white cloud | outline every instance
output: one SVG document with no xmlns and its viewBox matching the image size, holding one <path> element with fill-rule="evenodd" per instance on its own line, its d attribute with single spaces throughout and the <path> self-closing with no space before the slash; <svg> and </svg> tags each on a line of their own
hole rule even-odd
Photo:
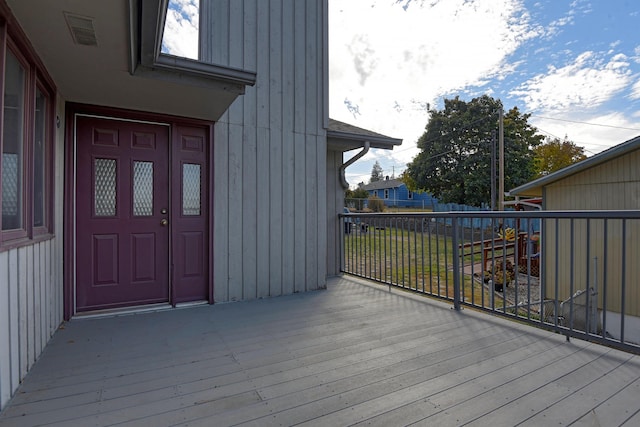
<svg viewBox="0 0 640 427">
<path fill-rule="evenodd" d="M 509 64 L 507 59 L 522 43 L 540 35 L 541 29 L 529 25 L 530 17 L 520 0 L 459 0 L 433 1 L 405 0 L 401 2 L 366 0 L 355 1 L 329 0 L 330 110 L 331 117 L 404 140 L 403 145 L 387 153 L 378 152 L 378 156 L 388 156 L 391 164 L 403 166 L 418 153 L 414 143 L 423 132 L 428 119 L 426 112 L 428 104 L 435 105 L 443 96 L 472 87 L 484 86 L 493 78 L 501 79 L 515 71 L 519 63 Z M 352 113 L 356 107 L 359 114 Z"/>
<path fill-rule="evenodd" d="M 637 100 L 640 99 L 640 80 L 639 80 L 632 86 L 631 90 L 631 94 L 630 92 L 629 98 L 633 100 Z"/>
<path fill-rule="evenodd" d="M 640 126 L 637 121 L 630 118 L 619 112 L 577 116 L 565 114 L 550 117 L 533 116 L 530 121 L 542 134 L 562 139 L 566 137 L 571 141 L 585 148 L 585 155 L 590 156 L 606 149 L 640 135 Z"/>
<path fill-rule="evenodd" d="M 527 81 L 514 90 L 510 94 L 523 100 L 530 111 L 558 112 L 591 109 L 598 107 L 618 93 L 630 84 L 632 77 L 627 56 L 621 54 L 617 54 L 606 60 L 599 54 L 589 51 L 578 55 L 572 63 L 560 68 L 550 66 L 547 74 L 540 74 Z"/>
<path fill-rule="evenodd" d="M 163 44 L 162 51 L 174 55 L 194 59 L 198 59 L 199 19 L 199 4 L 198 0 L 170 0 L 167 12 L 163 37 Z"/>
</svg>

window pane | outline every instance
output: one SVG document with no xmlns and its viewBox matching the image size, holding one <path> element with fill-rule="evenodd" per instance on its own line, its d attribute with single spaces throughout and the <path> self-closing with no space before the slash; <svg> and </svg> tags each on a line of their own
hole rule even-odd
<svg viewBox="0 0 640 427">
<path fill-rule="evenodd" d="M 22 214 L 24 206 L 22 177 L 23 173 L 23 136 L 25 71 L 12 53 L 7 51 L 6 56 L 5 71 L 4 116 L 2 162 L 2 230 L 10 230 L 23 228 Z"/>
<path fill-rule="evenodd" d="M 94 165 L 95 174 L 94 181 L 94 198 L 95 202 L 94 211 L 95 216 L 116 216 L 116 196 L 117 192 L 116 183 L 116 160 L 112 159 L 108 159 L 96 158 Z"/>
<path fill-rule="evenodd" d="M 46 117 L 47 113 L 46 108 L 47 104 L 47 100 L 40 90 L 36 89 L 34 128 L 34 175 L 33 177 L 34 181 L 33 185 L 34 191 L 33 197 L 34 221 L 34 227 L 45 226 L 45 193 L 46 189 L 45 180 L 46 163 L 45 159 L 46 155 Z"/>
<path fill-rule="evenodd" d="M 151 216 L 153 213 L 153 162 L 134 161 L 133 180 L 133 212 L 134 216 Z"/>
<path fill-rule="evenodd" d="M 201 175 L 201 166 L 198 164 L 183 164 L 183 194 L 182 207 L 183 215 L 190 216 L 200 215 L 201 203 L 201 195 L 200 191 L 201 187 L 200 183 Z"/>
<path fill-rule="evenodd" d="M 193 59 L 198 59 L 199 33 L 199 0 L 169 0 L 167 10 L 163 34 L 161 52 L 166 54 Z"/>
</svg>

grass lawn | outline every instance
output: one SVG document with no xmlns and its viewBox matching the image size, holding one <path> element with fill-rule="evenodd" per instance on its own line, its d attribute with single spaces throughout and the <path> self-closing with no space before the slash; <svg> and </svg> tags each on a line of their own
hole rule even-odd
<svg viewBox="0 0 640 427">
<path fill-rule="evenodd" d="M 440 234 L 409 230 L 398 227 L 385 227 L 384 229 L 369 227 L 368 233 L 357 230 L 345 236 L 345 271 L 363 277 L 444 298 L 453 299 L 453 250 L 451 238 Z M 473 279 L 471 274 L 463 274 L 462 279 L 463 300 L 485 307 L 490 307 L 503 301 L 492 300 L 492 293 L 486 290 L 484 286 Z M 476 273 L 481 273 L 481 253 L 471 254 L 471 248 L 465 248 L 464 265 L 470 267 L 473 263 Z"/>
</svg>

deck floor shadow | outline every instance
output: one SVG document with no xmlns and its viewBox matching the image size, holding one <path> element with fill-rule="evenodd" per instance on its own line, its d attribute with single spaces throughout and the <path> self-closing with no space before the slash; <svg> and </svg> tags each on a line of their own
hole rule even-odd
<svg viewBox="0 0 640 427">
<path fill-rule="evenodd" d="M 369 425 L 505 426 L 524 425 L 581 425 L 632 426 L 640 423 L 640 357 L 596 344 L 580 341 L 497 317 L 467 309 L 458 312 L 445 303 L 346 276 L 330 280 L 325 290 L 257 300 L 99 318 L 75 319 L 62 325 L 0 416 L 0 426 L 147 426 L 316 425 L 320 426 Z"/>
</svg>

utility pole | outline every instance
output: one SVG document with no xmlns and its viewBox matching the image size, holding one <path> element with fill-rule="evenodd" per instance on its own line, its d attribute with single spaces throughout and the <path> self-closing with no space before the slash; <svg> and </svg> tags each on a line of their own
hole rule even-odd
<svg viewBox="0 0 640 427">
<path fill-rule="evenodd" d="M 496 133 L 495 128 L 492 132 L 491 151 L 491 184 L 490 188 L 491 196 L 491 209 L 492 211 L 496 210 Z"/>
<path fill-rule="evenodd" d="M 502 106 L 499 111 L 499 191 L 499 210 L 502 211 L 504 210 L 504 122 L 503 111 Z"/>
</svg>

